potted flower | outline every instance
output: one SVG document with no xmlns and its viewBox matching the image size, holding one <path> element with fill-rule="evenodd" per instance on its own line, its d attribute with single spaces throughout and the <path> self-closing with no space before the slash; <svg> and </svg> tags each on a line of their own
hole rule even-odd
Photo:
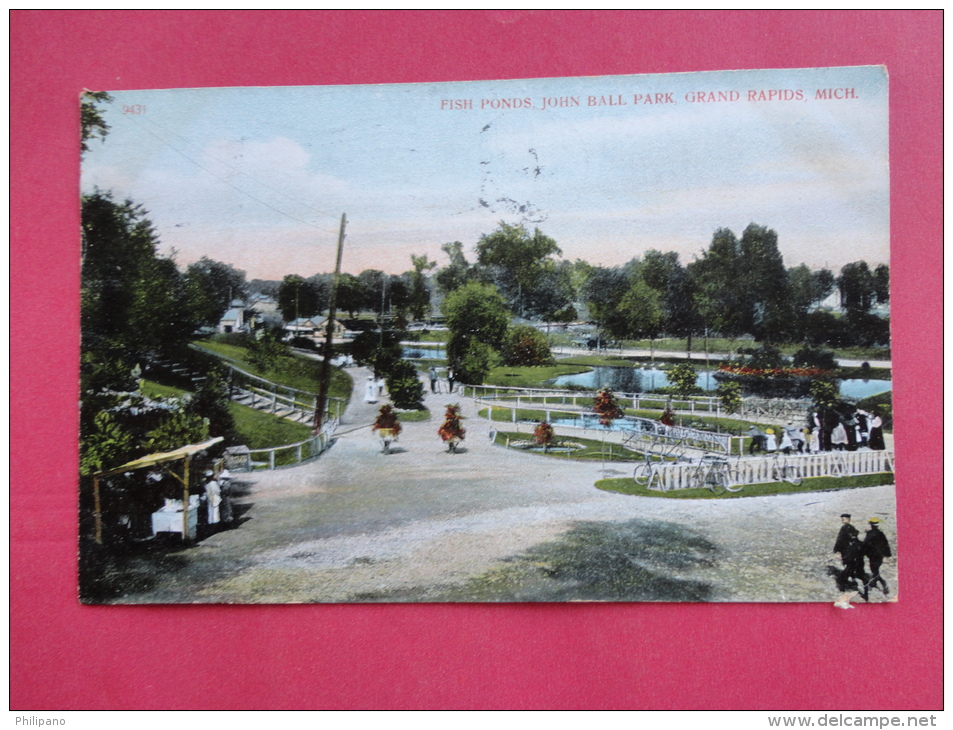
<svg viewBox="0 0 953 730">
<path fill-rule="evenodd" d="M 393 441 L 396 441 L 401 431 L 401 426 L 398 419 L 398 416 L 389 403 L 381 406 L 378 414 L 372 426 L 372 430 L 376 431 L 382 442 L 383 446 L 383 453 L 387 454 L 390 453 L 390 446 Z"/>
<path fill-rule="evenodd" d="M 459 404 L 449 404 L 447 407 L 443 424 L 438 428 L 438 434 L 444 442 L 448 443 L 448 453 L 456 453 L 458 443 L 464 439 L 465 435 L 465 429 L 460 425 L 463 418 L 460 414 L 460 408 Z"/>
<path fill-rule="evenodd" d="M 544 447 L 544 452 L 548 452 L 548 448 L 552 445 L 555 436 L 553 426 L 545 421 L 541 421 L 534 429 L 534 442 Z"/>
</svg>

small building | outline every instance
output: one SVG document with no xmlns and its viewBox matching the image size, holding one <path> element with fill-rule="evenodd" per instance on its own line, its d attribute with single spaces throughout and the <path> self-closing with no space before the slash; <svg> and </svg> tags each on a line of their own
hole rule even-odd
<svg viewBox="0 0 953 730">
<path fill-rule="evenodd" d="M 219 321 L 217 329 L 218 333 L 229 333 L 245 331 L 244 306 L 232 306 L 232 308 L 228 309 Z"/>
</svg>

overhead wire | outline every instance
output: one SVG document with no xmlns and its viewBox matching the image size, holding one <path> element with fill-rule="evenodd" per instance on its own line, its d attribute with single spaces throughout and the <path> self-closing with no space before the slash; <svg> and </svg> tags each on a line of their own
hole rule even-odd
<svg viewBox="0 0 953 730">
<path fill-rule="evenodd" d="M 151 135 L 190 162 L 238 192 L 254 200 L 260 204 L 287 218 L 324 232 L 335 234 L 334 230 L 324 228 L 290 214 L 270 204 L 233 183 L 209 169 L 152 130 L 141 124 L 134 117 L 130 117 L 143 131 Z M 233 170 L 264 186 L 305 207 L 311 207 L 285 194 L 247 174 L 219 160 L 216 160 Z M 312 207 L 315 211 L 325 215 L 329 214 Z"/>
</svg>

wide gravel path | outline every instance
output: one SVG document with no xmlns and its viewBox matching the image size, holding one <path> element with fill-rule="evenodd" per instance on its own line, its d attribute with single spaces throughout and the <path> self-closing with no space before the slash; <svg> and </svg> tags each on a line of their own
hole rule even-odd
<svg viewBox="0 0 953 730">
<path fill-rule="evenodd" d="M 839 595 L 826 570 L 842 512 L 852 513 L 859 528 L 868 516 L 880 516 L 891 544 L 896 548 L 894 486 L 727 500 L 678 500 L 627 496 L 595 490 L 593 483 L 603 475 L 600 463 L 566 461 L 505 449 L 490 443 L 491 423 L 476 416 L 472 401 L 455 393 L 426 394 L 432 420 L 405 423 L 393 454 L 385 455 L 369 426 L 380 404 L 363 402 L 367 371 L 354 367 L 355 392 L 333 447 L 317 460 L 292 468 L 237 476 L 239 526 L 211 536 L 176 555 L 178 569 L 155 574 L 152 589 L 122 598 L 122 602 L 336 602 L 362 600 L 446 600 L 446 595 L 466 599 L 469 582 L 512 564 L 512 559 L 541 544 L 557 540 L 580 522 L 619 523 L 635 520 L 696 536 L 714 547 L 711 560 L 665 565 L 666 575 L 677 581 L 700 581 L 709 586 L 711 601 L 833 601 Z M 461 402 L 467 433 L 459 454 L 449 454 L 436 433 L 447 403 Z M 881 571 L 896 595 L 896 560 L 888 560 Z M 629 466 L 616 464 L 607 476 L 629 475 Z M 885 600 L 880 591 L 871 593 L 871 601 Z"/>
</svg>

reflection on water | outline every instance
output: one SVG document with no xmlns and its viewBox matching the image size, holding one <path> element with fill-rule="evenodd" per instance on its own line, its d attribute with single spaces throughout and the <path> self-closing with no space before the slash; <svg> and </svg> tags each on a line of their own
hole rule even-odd
<svg viewBox="0 0 953 730">
<path fill-rule="evenodd" d="M 591 370 L 581 373 L 559 376 L 550 382 L 557 387 L 566 387 L 573 386 L 596 390 L 604 387 L 614 391 L 636 393 L 647 392 L 670 385 L 665 371 L 655 368 L 625 368 L 601 366 L 594 366 Z M 840 394 L 846 398 L 859 399 L 892 390 L 892 380 L 875 380 L 847 379 L 840 381 Z M 718 383 L 713 376 L 714 371 L 702 371 L 697 372 L 696 386 L 704 391 L 716 391 Z"/>
</svg>

